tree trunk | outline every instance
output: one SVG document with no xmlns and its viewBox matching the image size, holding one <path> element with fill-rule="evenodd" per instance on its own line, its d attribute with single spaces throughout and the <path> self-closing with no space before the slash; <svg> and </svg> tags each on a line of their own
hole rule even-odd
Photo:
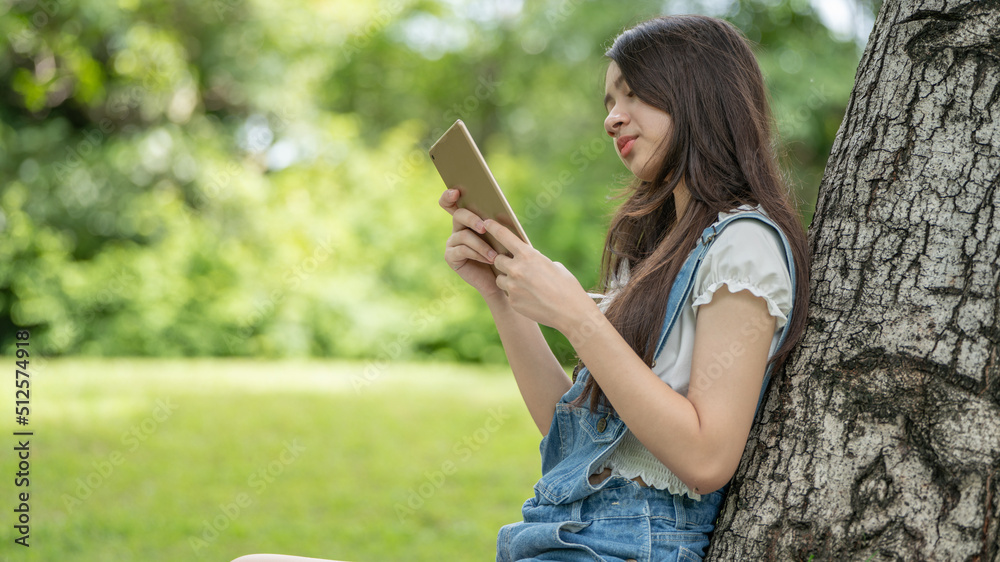
<svg viewBox="0 0 1000 562">
<path fill-rule="evenodd" d="M 812 258 L 810 319 L 804 339 L 771 389 L 723 509 L 708 560 L 1000 560 L 1000 287 L 1000 29 L 1000 1 L 888 0 L 883 5 L 857 73 L 855 87 L 825 173 L 810 234 Z"/>
</svg>

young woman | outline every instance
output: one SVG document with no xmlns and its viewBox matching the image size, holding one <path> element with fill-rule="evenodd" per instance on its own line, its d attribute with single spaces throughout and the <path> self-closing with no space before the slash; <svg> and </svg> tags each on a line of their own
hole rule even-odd
<svg viewBox="0 0 1000 562">
<path fill-rule="evenodd" d="M 785 359 L 804 329 L 808 292 L 805 234 L 782 183 L 772 150 L 770 114 L 761 72 L 745 39 L 728 22 L 700 16 L 673 16 L 648 20 L 622 33 L 609 50 L 604 103 L 608 115 L 603 124 L 625 166 L 636 176 L 610 226 L 603 255 L 602 300 L 597 304 L 568 270 L 522 242 L 505 227 L 458 207 L 459 190 L 447 190 L 439 204 L 453 216 L 453 231 L 446 244 L 445 261 L 481 294 L 491 311 L 522 397 L 542 436 L 542 477 L 522 509 L 524 520 L 500 529 L 496 560 L 623 561 L 701 560 L 727 485 L 739 463 L 770 369 Z M 571 381 L 540 334 L 539 323 L 566 334 L 580 359 Z M 478 235 L 489 231 L 512 253 L 498 256 Z M 238 560 L 259 562 L 303 559 L 259 555 Z"/>
<path fill-rule="evenodd" d="M 683 16 L 652 19 L 622 33 L 609 50 L 604 103 L 608 113 L 604 125 L 624 165 L 636 176 L 611 223 L 604 248 L 602 289 L 608 294 L 598 305 L 566 269 L 522 242 L 503 226 L 456 207 L 458 191 L 445 191 L 439 203 L 453 215 L 453 231 L 445 250 L 446 261 L 463 279 L 478 290 L 490 308 L 522 396 L 542 435 L 542 476 L 522 510 L 525 521 L 504 527 L 498 537 L 497 560 L 701 560 L 725 490 L 743 453 L 769 367 L 782 363 L 804 329 L 808 291 L 805 234 L 782 183 L 772 150 L 770 114 L 761 72 L 745 39 L 728 23 L 707 17 Z M 565 334 L 580 358 L 573 383 L 566 376 L 539 332 L 538 322 Z M 496 255 L 477 234 L 490 231 L 513 255 Z"/>
</svg>

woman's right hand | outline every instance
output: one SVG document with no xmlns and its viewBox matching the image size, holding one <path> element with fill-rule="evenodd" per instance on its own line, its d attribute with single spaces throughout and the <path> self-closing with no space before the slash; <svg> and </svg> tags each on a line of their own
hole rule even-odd
<svg viewBox="0 0 1000 562">
<path fill-rule="evenodd" d="M 453 231 L 446 244 L 445 259 L 449 266 L 465 281 L 476 289 L 485 298 L 503 293 L 496 285 L 496 276 L 490 265 L 497 253 L 478 235 L 486 232 L 482 219 L 467 209 L 457 207 L 460 194 L 459 189 L 447 189 L 439 199 L 439 205 L 452 216 Z"/>
</svg>

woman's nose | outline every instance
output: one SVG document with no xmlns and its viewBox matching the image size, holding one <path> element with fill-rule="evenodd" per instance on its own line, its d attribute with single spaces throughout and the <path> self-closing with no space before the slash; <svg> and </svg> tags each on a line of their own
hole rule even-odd
<svg viewBox="0 0 1000 562">
<path fill-rule="evenodd" d="M 614 136 L 616 134 L 617 130 L 627 123 L 628 119 L 627 114 L 613 109 L 609 114 L 605 121 L 605 126 L 606 130 L 610 136 Z"/>
</svg>

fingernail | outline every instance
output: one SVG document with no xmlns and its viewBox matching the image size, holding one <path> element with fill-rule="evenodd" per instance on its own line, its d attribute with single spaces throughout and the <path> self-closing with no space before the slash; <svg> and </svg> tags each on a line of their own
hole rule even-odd
<svg viewBox="0 0 1000 562">
<path fill-rule="evenodd" d="M 475 230 L 481 232 L 485 232 L 485 223 L 482 221 L 478 221 L 475 225 Z"/>
<path fill-rule="evenodd" d="M 491 261 L 497 256 L 497 252 L 490 250 L 487 255 L 487 256 Z"/>
</svg>

